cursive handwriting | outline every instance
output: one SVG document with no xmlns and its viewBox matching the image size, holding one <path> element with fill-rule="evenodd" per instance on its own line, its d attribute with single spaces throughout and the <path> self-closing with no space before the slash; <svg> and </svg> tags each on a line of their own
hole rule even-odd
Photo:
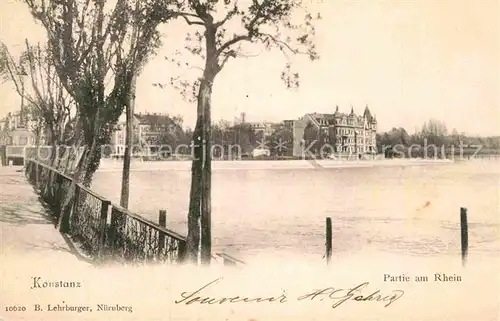
<svg viewBox="0 0 500 321">
<path fill-rule="evenodd" d="M 313 292 L 298 297 L 299 301 L 308 299 L 312 301 L 316 299 L 323 301 L 325 298 L 333 301 L 332 308 L 336 308 L 349 300 L 359 301 L 357 302 L 371 301 L 386 302 L 385 307 L 389 306 L 404 295 L 404 290 L 394 290 L 389 294 L 381 294 L 381 290 L 376 290 L 365 296 L 362 292 L 369 284 L 369 282 L 365 282 L 350 289 L 338 289 L 331 287 L 313 291 Z"/>
<path fill-rule="evenodd" d="M 227 297 L 218 298 L 197 296 L 201 291 L 207 288 L 220 281 L 220 278 L 207 284 L 195 291 L 191 293 L 187 292 L 183 292 L 181 295 L 182 299 L 174 301 L 177 304 L 184 303 L 185 305 L 189 305 L 197 302 L 201 304 L 213 304 L 234 303 L 238 303 L 242 302 L 247 303 L 254 302 L 258 303 L 265 302 L 274 302 L 285 303 L 287 300 L 285 293 L 275 297 L 273 296 L 265 298 L 259 297 L 252 298 L 239 296 Z"/>
<path fill-rule="evenodd" d="M 323 289 L 315 290 L 309 293 L 300 296 L 295 299 L 298 301 L 311 300 L 309 301 L 317 300 L 321 301 L 328 300 L 332 302 L 332 308 L 336 308 L 348 301 L 364 302 L 368 301 L 385 302 L 384 307 L 388 307 L 404 295 L 404 290 L 394 290 L 387 294 L 382 294 L 380 290 L 376 290 L 368 291 L 367 288 L 370 282 L 365 282 L 349 289 L 344 289 L 329 287 Z M 206 290 L 219 282 L 222 278 L 218 278 L 192 292 L 182 292 L 180 299 L 173 301 L 177 304 L 191 305 L 195 303 L 212 305 L 230 303 L 278 303 L 280 304 L 288 302 L 288 298 L 285 292 L 280 295 L 265 297 L 231 296 L 213 297 L 201 294 Z"/>
</svg>

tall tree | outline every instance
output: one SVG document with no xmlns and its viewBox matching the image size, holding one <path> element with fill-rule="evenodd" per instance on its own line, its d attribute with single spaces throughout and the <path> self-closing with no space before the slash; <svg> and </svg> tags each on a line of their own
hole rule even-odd
<svg viewBox="0 0 500 321">
<path fill-rule="evenodd" d="M 431 119 L 426 122 L 422 125 L 421 135 L 423 139 L 427 140 L 427 144 L 432 144 L 438 146 L 443 146 L 446 142 L 445 137 L 447 134 L 447 128 L 445 123 L 441 121 L 435 119 Z"/>
<path fill-rule="evenodd" d="M 126 123 L 125 150 L 122 175 L 122 181 L 120 203 L 121 206 L 128 208 L 129 196 L 130 164 L 133 145 L 134 126 L 133 122 L 136 91 L 136 86 L 137 78 L 148 59 L 160 45 L 160 36 L 157 28 L 159 24 L 168 20 L 169 15 L 162 16 L 157 13 L 162 11 L 161 0 L 142 0 L 128 1 L 119 0 L 119 4 L 127 8 L 122 10 L 122 28 L 126 29 L 130 27 L 129 46 L 129 50 L 125 55 L 120 51 L 118 51 L 117 58 L 117 63 L 120 67 L 125 79 L 123 92 L 127 97 L 123 97 L 126 111 Z"/>
<path fill-rule="evenodd" d="M 264 134 L 260 135 L 260 133 L 256 133 L 254 129 L 250 123 L 241 122 L 231 127 L 231 130 L 233 134 L 233 139 L 232 144 L 238 147 L 239 151 L 243 154 L 249 154 L 259 143 L 262 148 L 265 142 L 263 135 Z M 241 156 L 240 154 L 236 156 Z"/>
<path fill-rule="evenodd" d="M 199 253 L 202 263 L 209 263 L 211 258 L 211 100 L 215 79 L 230 59 L 245 56 L 241 51 L 243 43 L 264 45 L 267 49 L 276 48 L 286 53 L 295 54 L 303 53 L 313 60 L 319 58 L 311 39 L 314 34 L 313 16 L 307 12 L 301 1 L 295 0 L 249 0 L 245 1 L 229 0 L 179 0 L 171 7 L 190 26 L 196 29 L 194 34 L 188 34 L 187 40 L 192 39 L 195 43 L 186 46 L 192 53 L 201 57 L 204 61 L 202 75 L 195 84 L 197 108 L 197 119 L 193 137 L 194 158 L 192 162 L 192 172 L 188 222 L 188 235 L 187 239 L 188 259 L 197 263 Z M 289 64 L 287 70 L 281 75 L 289 89 L 298 85 L 298 74 L 292 73 Z M 304 13 L 305 19 L 299 23 L 294 23 L 294 14 Z"/>
<path fill-rule="evenodd" d="M 70 210 L 76 184 L 81 182 L 88 187 L 99 165 L 101 156 L 101 147 L 108 143 L 113 129 L 125 106 L 130 104 L 130 94 L 137 65 L 138 57 L 142 52 L 136 48 L 131 54 L 124 53 L 124 47 L 131 42 L 134 49 L 134 41 L 130 42 L 131 33 L 130 22 L 135 6 L 127 0 L 117 0 L 114 5 L 106 6 L 106 0 L 69 0 L 65 1 L 51 0 L 23 0 L 29 7 L 33 16 L 46 30 L 52 63 L 62 84 L 75 101 L 80 118 L 75 127 L 75 132 L 81 135 L 80 141 L 85 148 L 84 154 L 77 168 L 70 188 L 66 195 L 59 224 L 61 230 L 66 230 L 69 220 Z M 139 13 L 141 24 L 147 25 L 157 21 L 165 21 L 165 15 L 159 15 L 158 12 L 164 12 L 164 0 L 146 1 Z"/>
<path fill-rule="evenodd" d="M 112 104 L 106 104 L 105 80 L 111 69 L 112 56 L 117 54 L 116 46 L 121 45 L 116 26 L 118 19 L 117 9 L 110 17 L 105 14 L 104 1 L 92 0 L 46 1 L 24 0 L 29 7 L 34 18 L 46 29 L 51 61 L 62 84 L 74 99 L 80 116 L 75 130 L 86 149 L 84 159 L 75 178 L 75 182 L 83 180 L 86 185 L 90 184 L 91 174 L 97 167 L 96 161 L 102 130 L 112 122 L 114 114 L 120 113 L 104 110 Z"/>
</svg>

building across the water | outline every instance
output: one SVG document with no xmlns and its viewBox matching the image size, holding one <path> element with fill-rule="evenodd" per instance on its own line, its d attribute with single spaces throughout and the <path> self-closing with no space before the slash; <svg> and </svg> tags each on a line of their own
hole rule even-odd
<svg viewBox="0 0 500 321">
<path fill-rule="evenodd" d="M 160 144 L 161 138 L 167 133 L 174 131 L 178 125 L 173 120 L 170 116 L 164 114 L 154 113 L 135 113 L 133 119 L 133 142 L 134 148 L 141 149 Z M 111 143 L 113 147 L 112 155 L 120 157 L 124 156 L 125 148 L 126 126 L 126 116 L 124 113 L 120 118 L 111 137 Z"/>
<path fill-rule="evenodd" d="M 279 123 L 265 122 L 251 122 L 249 123 L 256 134 L 261 133 L 264 137 L 268 137 L 272 135 L 273 133 L 280 125 Z"/>
<path fill-rule="evenodd" d="M 362 115 L 355 114 L 353 107 L 349 113 L 340 113 L 337 105 L 334 113 L 328 114 L 310 113 L 293 122 L 294 142 L 294 156 L 303 156 L 304 149 L 314 154 L 323 156 L 328 155 L 336 155 L 360 158 L 370 155 L 376 154 L 376 142 L 377 120 L 371 113 L 367 105 Z"/>
</svg>

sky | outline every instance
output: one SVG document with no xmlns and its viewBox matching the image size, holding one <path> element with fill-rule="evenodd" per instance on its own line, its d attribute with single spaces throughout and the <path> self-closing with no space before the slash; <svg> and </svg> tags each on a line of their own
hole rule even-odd
<svg viewBox="0 0 500 321">
<path fill-rule="evenodd" d="M 316 22 L 315 42 L 321 59 L 310 63 L 305 57 L 294 58 L 293 67 L 300 73 L 301 84 L 298 90 L 287 90 L 279 78 L 286 60 L 280 52 L 269 52 L 253 48 L 252 57 L 231 60 L 217 77 L 214 88 L 212 118 L 232 120 L 244 112 L 248 121 L 279 121 L 285 119 L 296 119 L 307 113 L 333 113 L 338 104 L 340 111 L 349 112 L 352 106 L 356 112 L 362 113 L 366 105 L 377 118 L 380 131 L 387 131 L 394 127 L 404 127 L 411 134 L 427 120 L 432 118 L 444 121 L 450 132 L 453 128 L 471 135 L 500 135 L 500 6 L 498 0 L 309 0 L 310 10 L 321 13 L 322 20 Z M 138 80 L 136 112 L 181 114 L 187 126 L 194 128 L 196 105 L 185 101 L 174 88 L 160 89 L 152 83 L 167 83 L 172 76 L 192 75 L 196 70 L 180 71 L 164 59 L 174 50 L 184 46 L 183 40 L 190 27 L 181 21 L 162 27 L 164 45 L 144 69 Z M 0 6 L 0 38 L 14 53 L 22 47 L 25 37 L 32 41 L 44 40 L 44 30 L 33 22 L 26 7 L 14 0 L 2 0 Z M 9 83 L 2 83 L 0 89 L 0 115 L 19 109 L 20 100 Z"/>
</svg>

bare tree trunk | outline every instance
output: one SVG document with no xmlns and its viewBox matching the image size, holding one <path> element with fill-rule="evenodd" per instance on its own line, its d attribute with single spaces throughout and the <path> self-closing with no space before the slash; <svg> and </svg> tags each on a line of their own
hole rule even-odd
<svg viewBox="0 0 500 321">
<path fill-rule="evenodd" d="M 198 120 L 193 135 L 194 151 L 192 165 L 192 173 L 188 222 L 187 255 L 188 260 L 192 263 L 198 263 L 198 255 L 201 254 L 201 260 L 202 264 L 209 264 L 211 259 L 211 144 L 210 140 L 211 122 L 210 112 L 211 104 L 212 81 L 208 80 L 203 80 L 200 85 L 197 107 L 198 113 Z"/>
<path fill-rule="evenodd" d="M 203 157 L 202 183 L 201 190 L 202 194 L 201 201 L 201 264 L 210 264 L 211 258 L 211 155 L 211 105 L 212 79 L 202 81 L 200 92 L 201 103 L 203 110 L 203 149 L 202 147 Z"/>
<path fill-rule="evenodd" d="M 56 168 L 57 150 L 57 143 L 54 141 L 51 146 L 51 150 L 50 157 L 47 163 L 45 164 L 53 168 Z M 45 195 L 48 191 L 52 193 L 51 189 L 53 189 L 54 183 L 54 175 L 52 171 L 49 171 L 48 175 L 47 176 L 47 181 L 46 185 L 41 188 L 43 188 L 43 192 Z M 38 161 L 42 161 L 39 158 Z"/>
<path fill-rule="evenodd" d="M 133 60 L 130 81 L 130 87 L 128 87 L 128 80 L 125 84 L 129 91 L 128 93 L 126 105 L 126 135 L 125 140 L 126 144 L 124 156 L 122 175 L 122 183 L 121 190 L 120 205 L 125 208 L 128 208 L 130 189 L 130 169 L 131 157 L 133 150 L 133 143 L 134 139 L 133 124 L 135 101 L 137 75 L 138 71 L 136 68 L 137 61 Z M 135 46 L 138 40 L 138 26 L 134 22 L 131 38 L 131 43 Z M 135 12 L 137 14 L 140 8 L 140 2 L 136 1 Z"/>
<path fill-rule="evenodd" d="M 97 145 L 96 142 L 96 137 L 94 140 L 90 148 L 90 149 L 85 148 L 84 154 L 82 157 L 74 175 L 69 188 L 66 193 L 63 205 L 61 206 L 59 218 L 58 223 L 59 231 L 65 233 L 69 232 L 69 228 L 71 213 L 71 209 L 75 194 L 76 190 L 76 185 L 82 182 L 86 185 L 85 182 L 89 169 L 90 164 L 95 153 Z"/>
<path fill-rule="evenodd" d="M 188 222 L 187 249 L 186 259 L 191 263 L 198 263 L 198 257 L 200 241 L 200 234 L 201 201 L 202 169 L 203 171 L 202 154 L 202 146 L 200 145 L 202 141 L 202 118 L 199 112 L 198 114 L 198 119 L 194 130 L 192 139 L 193 145 L 192 175 L 191 180 L 190 201 L 189 205 Z M 200 105 L 198 102 L 198 111 Z"/>
<path fill-rule="evenodd" d="M 137 77 L 136 72 L 133 72 L 132 78 L 130 86 L 130 90 L 127 101 L 126 108 L 126 134 L 125 141 L 126 145 L 125 149 L 123 165 L 122 178 L 120 205 L 125 208 L 128 208 L 130 190 L 129 186 L 130 178 L 130 169 L 131 157 L 133 149 L 133 124 L 135 101 L 136 85 Z"/>
<path fill-rule="evenodd" d="M 200 83 L 197 100 L 197 122 L 193 136 L 193 141 L 202 145 L 194 146 L 194 157 L 192 165 L 192 178 L 190 196 L 190 201 L 188 219 L 188 242 L 187 246 L 188 252 L 187 256 L 193 262 L 195 257 L 197 262 L 199 252 L 202 264 L 210 264 L 211 258 L 211 160 L 211 97 L 214 80 L 220 68 L 217 64 L 217 49 L 216 34 L 217 30 L 213 25 L 209 25 L 205 31 L 206 47 L 206 54 L 203 78 Z"/>
<path fill-rule="evenodd" d="M 77 165 L 69 188 L 66 193 L 63 204 L 61 207 L 59 218 L 57 224 L 59 231 L 65 233 L 69 232 L 69 226 L 72 204 L 76 190 L 76 184 L 83 182 L 85 184 L 88 179 L 89 168 L 97 148 L 97 132 L 98 122 L 100 115 L 100 109 L 98 109 L 95 119 L 94 132 L 92 136 L 93 138 L 89 149 L 84 139 L 83 138 L 84 146 L 83 154 Z M 81 135 L 86 136 L 81 131 L 82 128 L 81 119 L 78 119 L 75 130 L 75 145 L 78 145 L 80 141 Z"/>
<path fill-rule="evenodd" d="M 125 148 L 123 161 L 122 180 L 120 201 L 120 205 L 125 208 L 128 208 L 129 194 L 129 187 L 130 167 L 132 147 L 132 140 L 131 136 L 133 135 L 132 125 L 131 106 L 127 103 L 126 110 L 126 127 Z"/>
</svg>

